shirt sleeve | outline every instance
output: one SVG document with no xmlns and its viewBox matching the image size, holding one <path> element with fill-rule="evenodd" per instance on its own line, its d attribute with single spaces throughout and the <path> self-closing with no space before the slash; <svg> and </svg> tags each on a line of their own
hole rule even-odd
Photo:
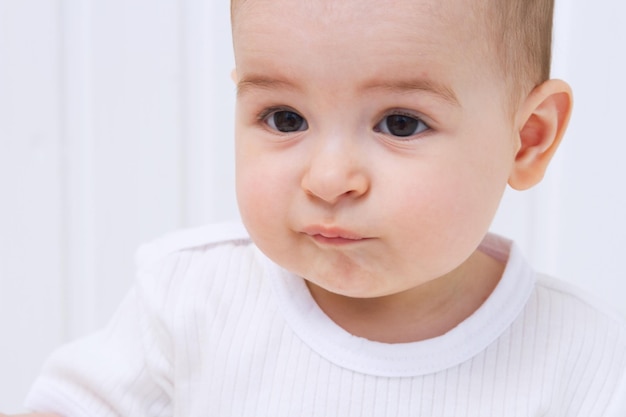
<svg viewBox="0 0 626 417">
<path fill-rule="evenodd" d="M 129 293 L 110 322 L 103 330 L 61 348 L 48 359 L 41 374 L 34 384 L 26 400 L 26 408 L 37 411 L 57 413 L 65 417 L 107 417 L 111 416 L 138 417 L 156 417 L 172 415 L 171 408 L 172 382 L 168 379 L 171 374 L 171 362 L 167 356 L 168 335 L 159 324 L 158 315 L 154 314 L 155 303 L 138 284 Z"/>
</svg>

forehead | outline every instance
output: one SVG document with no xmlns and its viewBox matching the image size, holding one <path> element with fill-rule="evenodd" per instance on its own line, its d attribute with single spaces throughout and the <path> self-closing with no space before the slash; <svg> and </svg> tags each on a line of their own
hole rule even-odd
<svg viewBox="0 0 626 417">
<path fill-rule="evenodd" d="M 455 28 L 461 32 L 471 21 L 473 0 L 305 0 L 239 0 L 239 5 L 234 8 L 233 17 L 235 33 L 240 35 L 242 27 L 244 31 L 252 31 L 256 28 L 266 29 L 269 23 L 277 30 L 297 21 L 301 31 L 306 31 L 307 35 L 313 35 L 308 29 L 312 27 L 319 30 L 313 34 L 320 38 L 326 33 L 320 29 L 334 29 L 357 30 L 363 34 L 371 32 L 373 28 L 400 31 L 405 31 L 409 34 L 424 35 L 435 30 L 439 36 L 446 36 L 445 29 Z M 284 25 L 274 26 L 280 23 Z"/>
<path fill-rule="evenodd" d="M 273 14 L 288 15 L 294 15 L 303 10 L 312 19 L 318 21 L 330 21 L 334 19 L 351 18 L 356 18 L 364 16 L 379 15 L 383 13 L 387 16 L 395 14 L 411 18 L 421 14 L 427 15 L 433 13 L 438 13 L 438 19 L 445 19 L 455 15 L 459 17 L 467 16 L 467 5 L 477 11 L 476 5 L 485 7 L 484 0 L 343 0 L 339 1 L 335 0 L 231 0 L 233 15 L 237 15 L 241 10 L 262 12 L 271 10 Z"/>
<path fill-rule="evenodd" d="M 361 99 L 363 93 L 389 91 L 376 86 L 393 86 L 395 91 L 434 91 L 465 108 L 476 105 L 482 100 L 505 102 L 508 80 L 501 71 L 485 29 L 485 5 L 491 2 L 479 0 L 246 0 L 233 13 L 233 39 L 239 91 L 280 92 L 290 89 L 306 93 L 310 99 L 337 103 L 342 99 Z M 410 88 L 395 89 L 400 85 Z"/>
<path fill-rule="evenodd" d="M 482 44 L 480 26 L 476 22 L 471 0 L 245 0 L 235 7 L 233 14 L 233 36 L 238 71 L 247 70 L 248 64 L 257 65 L 264 61 L 280 65 L 289 72 L 289 63 L 306 62 L 308 66 L 335 66 L 339 68 L 348 60 L 359 62 L 364 70 L 373 68 L 372 64 L 386 59 L 403 57 L 413 63 L 429 63 L 444 58 L 448 65 L 459 64 L 476 55 L 476 45 Z"/>
</svg>

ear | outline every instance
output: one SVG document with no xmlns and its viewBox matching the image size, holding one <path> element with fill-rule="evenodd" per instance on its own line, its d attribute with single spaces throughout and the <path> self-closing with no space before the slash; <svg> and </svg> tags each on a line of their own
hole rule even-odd
<svg viewBox="0 0 626 417">
<path fill-rule="evenodd" d="M 518 147 L 512 171 L 509 180 L 509 185 L 514 188 L 520 190 L 528 189 L 542 180 L 548 165 L 558 147 L 567 127 L 571 115 L 573 100 L 571 88 L 568 84 L 560 80 L 548 80 L 534 89 L 525 100 L 517 113 L 516 124 L 519 130 Z"/>
<path fill-rule="evenodd" d="M 236 85 L 238 82 L 238 77 L 236 68 L 234 68 L 231 72 L 230 77 L 231 75 L 231 79 Z"/>
</svg>

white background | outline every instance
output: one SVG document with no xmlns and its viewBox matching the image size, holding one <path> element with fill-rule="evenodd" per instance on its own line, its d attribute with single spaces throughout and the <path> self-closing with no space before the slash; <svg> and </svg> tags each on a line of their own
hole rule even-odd
<svg viewBox="0 0 626 417">
<path fill-rule="evenodd" d="M 20 412 L 22 398 L 44 359 L 53 348 L 104 324 L 133 280 L 133 252 L 138 244 L 174 229 L 237 217 L 233 191 L 232 140 L 234 89 L 229 77 L 232 66 L 227 0 L 0 0 L 0 411 Z M 626 3 L 615 0 L 562 0 L 557 12 L 554 76 L 569 80 L 576 94 L 576 107 L 570 130 L 542 186 L 527 193 L 508 192 L 493 228 L 516 239 L 538 269 L 563 277 L 595 294 L 604 303 L 626 315 L 626 281 L 621 262 L 626 255 L 625 131 L 626 99 L 626 24 Z"/>
</svg>

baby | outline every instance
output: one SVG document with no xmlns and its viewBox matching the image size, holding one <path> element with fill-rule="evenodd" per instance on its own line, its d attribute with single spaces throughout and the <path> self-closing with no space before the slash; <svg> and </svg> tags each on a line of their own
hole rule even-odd
<svg viewBox="0 0 626 417">
<path fill-rule="evenodd" d="M 55 352 L 26 400 L 30 409 L 66 416 L 184 417 L 203 416 L 428 416 L 626 416 L 626 324 L 567 285 L 533 272 L 513 243 L 487 232 L 506 186 L 525 190 L 540 181 L 566 129 L 572 106 L 571 90 L 565 82 L 549 79 L 553 3 L 548 0 L 236 0 L 232 6 L 237 92 L 236 137 L 237 195 L 244 226 L 218 225 L 178 233 L 143 247 L 138 254 L 138 281 L 106 329 Z"/>
</svg>

